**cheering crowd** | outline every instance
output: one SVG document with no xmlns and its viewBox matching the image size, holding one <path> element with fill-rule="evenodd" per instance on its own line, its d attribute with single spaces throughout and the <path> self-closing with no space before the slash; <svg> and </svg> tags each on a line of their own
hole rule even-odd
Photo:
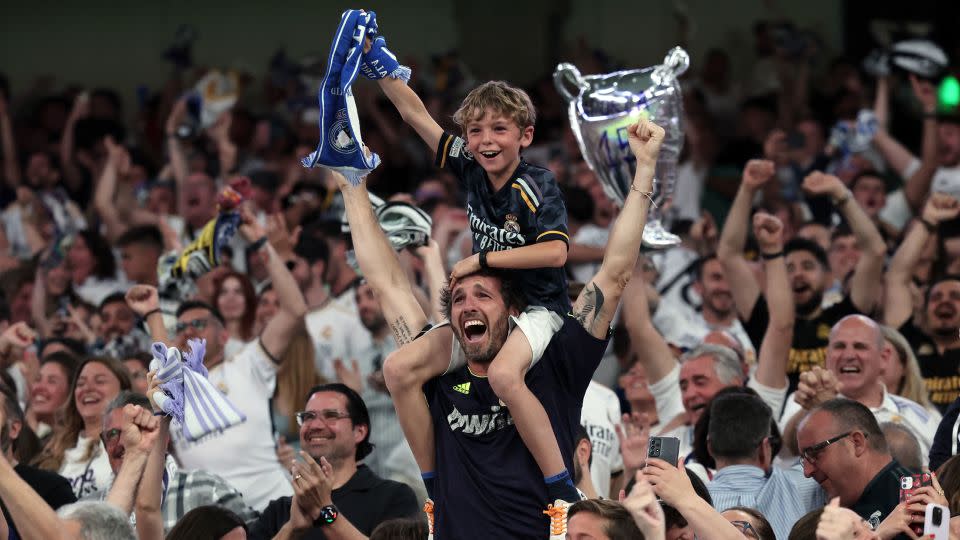
<svg viewBox="0 0 960 540">
<path fill-rule="evenodd" d="M 115 89 L 66 86 L 51 93 L 0 77 L 0 451 L 0 539 L 531 538 L 690 540 L 918 539 L 929 502 L 960 514 L 960 112 L 940 83 L 957 66 L 931 41 L 862 65 L 813 47 L 786 47 L 782 25 L 757 23 L 750 78 L 735 81 L 730 57 L 719 48 L 693 60 L 682 84 L 685 140 L 672 201 L 660 211 L 682 243 L 666 251 L 640 249 L 665 129 L 655 121 L 636 120 L 627 131 L 636 172 L 622 205 L 614 205 L 586 163 L 549 74 L 526 87 L 475 80 L 454 52 L 406 72 L 380 35 L 364 43 L 362 76 L 353 86 L 365 146 L 382 161 L 370 174 L 301 163 L 330 130 L 311 79 L 291 60 L 275 56 L 265 77 L 237 75 L 235 103 L 206 121 L 188 92 L 205 72 L 189 68 L 189 47 L 177 54 L 174 74 L 132 110 Z M 165 384 L 181 356 L 206 383 L 171 392 Z M 627 68 L 584 48 L 573 55 L 583 74 Z M 649 454 L 654 436 L 679 440 L 677 462 Z M 904 478 L 924 479 L 907 500 L 901 500 Z M 229 215 L 236 233 L 221 241 Z"/>
</svg>

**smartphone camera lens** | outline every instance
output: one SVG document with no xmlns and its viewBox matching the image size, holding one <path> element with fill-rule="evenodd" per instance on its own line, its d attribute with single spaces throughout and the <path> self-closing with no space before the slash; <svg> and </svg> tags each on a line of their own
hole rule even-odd
<svg viewBox="0 0 960 540">
<path fill-rule="evenodd" d="M 938 507 L 934 507 L 932 510 L 932 519 L 933 525 L 938 526 L 942 524 L 942 509 Z"/>
</svg>

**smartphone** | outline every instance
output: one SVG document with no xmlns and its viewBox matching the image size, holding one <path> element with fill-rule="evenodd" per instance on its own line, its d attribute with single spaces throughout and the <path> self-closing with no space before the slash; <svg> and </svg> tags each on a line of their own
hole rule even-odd
<svg viewBox="0 0 960 540">
<path fill-rule="evenodd" d="M 922 487 L 932 485 L 932 480 L 930 472 L 908 476 L 903 476 L 900 480 L 900 502 L 904 502 L 908 501 L 916 490 Z M 924 533 L 919 525 L 913 524 L 911 527 L 915 534 L 920 535 Z"/>
<path fill-rule="evenodd" d="M 926 505 L 924 525 L 922 533 L 924 538 L 935 540 L 949 540 L 949 528 L 950 514 L 949 509 L 945 506 L 930 503 Z"/>
<path fill-rule="evenodd" d="M 675 437 L 650 437 L 648 452 L 648 457 L 661 459 L 674 466 L 678 463 L 679 457 L 680 439 Z"/>
</svg>

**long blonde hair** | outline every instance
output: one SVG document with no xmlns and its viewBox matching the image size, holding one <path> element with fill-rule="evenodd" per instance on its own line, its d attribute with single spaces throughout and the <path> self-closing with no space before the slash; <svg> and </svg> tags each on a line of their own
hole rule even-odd
<svg viewBox="0 0 960 540">
<path fill-rule="evenodd" d="M 302 319 L 298 328 L 290 340 L 288 346 L 281 359 L 281 363 L 278 369 L 276 391 L 274 399 L 283 399 L 282 403 L 276 403 L 281 407 L 275 407 L 277 411 L 287 411 L 290 429 L 297 427 L 296 414 L 303 406 L 302 401 L 312 387 L 328 382 L 323 377 L 317 373 L 314 361 L 315 351 L 312 339 L 307 332 Z"/>
<path fill-rule="evenodd" d="M 888 389 L 890 393 L 912 400 L 929 410 L 936 410 L 929 399 L 929 394 L 922 376 L 918 361 L 909 343 L 903 335 L 897 330 L 887 326 L 880 326 L 885 339 L 891 343 L 903 363 L 903 377 L 900 383 L 900 387 Z"/>
<path fill-rule="evenodd" d="M 54 428 L 53 433 L 41 452 L 33 461 L 33 465 L 39 468 L 55 472 L 61 469 L 66 451 L 76 446 L 80 435 L 84 429 L 85 425 L 76 405 L 76 387 L 85 366 L 90 363 L 98 363 L 103 365 L 117 377 L 121 391 L 130 389 L 131 385 L 129 377 L 124 367 L 115 359 L 104 357 L 89 357 L 82 362 L 75 373 L 67 402 L 62 409 L 63 414 L 59 416 L 59 421 Z M 95 439 L 89 441 L 81 461 L 87 461 L 95 456 L 100 447 L 99 440 Z"/>
</svg>

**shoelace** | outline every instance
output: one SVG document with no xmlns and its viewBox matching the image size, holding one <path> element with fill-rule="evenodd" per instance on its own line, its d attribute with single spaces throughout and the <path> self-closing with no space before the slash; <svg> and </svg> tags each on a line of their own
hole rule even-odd
<svg viewBox="0 0 960 540">
<path fill-rule="evenodd" d="M 553 504 L 549 504 L 547 509 L 543 513 L 551 517 L 550 531 L 552 536 L 565 534 L 567 523 L 567 507 L 563 506 L 554 506 Z"/>
<path fill-rule="evenodd" d="M 428 519 L 429 533 L 433 535 L 434 529 L 434 504 L 432 500 L 427 500 L 424 505 L 423 509 L 426 514 Z"/>
</svg>

